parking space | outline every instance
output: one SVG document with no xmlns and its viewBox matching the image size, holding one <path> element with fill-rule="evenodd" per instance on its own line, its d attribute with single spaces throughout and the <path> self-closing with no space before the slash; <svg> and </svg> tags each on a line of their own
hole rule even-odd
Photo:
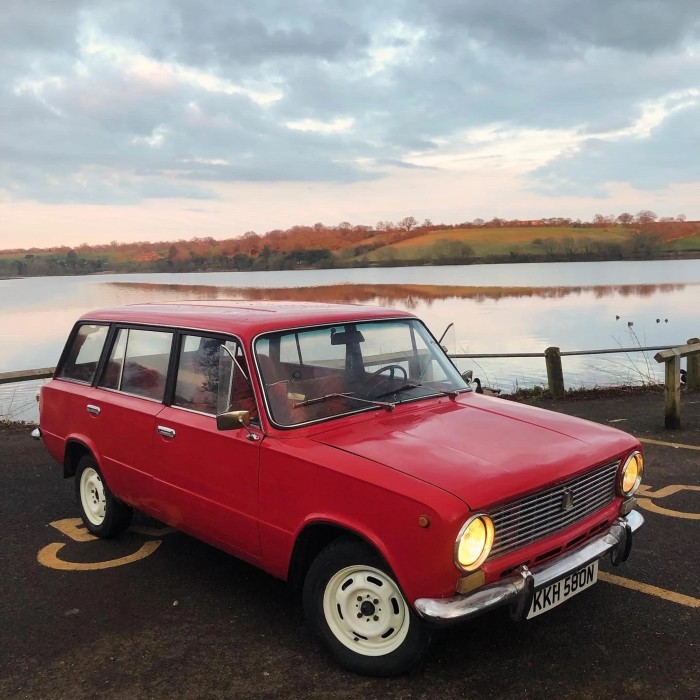
<svg viewBox="0 0 700 700">
<path fill-rule="evenodd" d="M 604 562 L 596 585 L 546 614 L 514 625 L 503 610 L 441 633 L 424 665 L 407 677 L 386 680 L 360 677 L 343 671 L 326 659 L 304 626 L 299 603 L 283 583 L 204 544 L 147 519 L 137 517 L 133 527 L 117 541 L 95 540 L 78 524 L 72 481 L 63 481 L 41 444 L 29 440 L 27 430 L 0 431 L 0 482 L 3 545 L 0 551 L 0 698 L 142 698 L 346 698 L 369 697 L 400 698 L 531 698 L 696 697 L 700 682 L 700 565 L 697 544 L 700 539 L 700 451 L 681 438 L 694 440 L 692 433 L 672 436 L 644 434 L 648 470 L 638 502 L 647 522 L 637 535 L 630 560 L 618 569 Z"/>
</svg>

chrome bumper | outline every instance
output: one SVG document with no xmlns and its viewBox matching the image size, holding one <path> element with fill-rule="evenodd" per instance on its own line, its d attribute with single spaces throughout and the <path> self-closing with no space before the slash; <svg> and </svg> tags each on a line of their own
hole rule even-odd
<svg viewBox="0 0 700 700">
<path fill-rule="evenodd" d="M 434 599 L 420 598 L 415 601 L 415 607 L 420 616 L 433 623 L 445 625 L 463 621 L 505 604 L 510 604 L 513 619 L 523 619 L 528 613 L 535 590 L 548 585 L 610 552 L 612 563 L 616 565 L 626 560 L 630 553 L 632 542 L 632 533 L 639 529 L 644 522 L 643 516 L 638 511 L 631 511 L 627 516 L 618 518 L 606 533 L 596 537 L 580 547 L 572 550 L 555 559 L 532 568 L 523 566 L 516 572 L 503 580 L 490 584 L 470 593 L 449 598 Z"/>
<path fill-rule="evenodd" d="M 35 428 L 31 433 L 31 437 L 35 440 L 41 440 L 42 435 L 41 430 L 40 428 Z"/>
</svg>

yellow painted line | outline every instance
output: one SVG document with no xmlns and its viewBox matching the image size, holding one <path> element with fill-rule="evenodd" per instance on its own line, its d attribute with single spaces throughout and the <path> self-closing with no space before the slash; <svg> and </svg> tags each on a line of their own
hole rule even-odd
<svg viewBox="0 0 700 700">
<path fill-rule="evenodd" d="M 154 540 L 145 543 L 133 554 L 116 559 L 99 562 L 90 562 L 86 563 L 70 562 L 60 559 L 57 555 L 64 546 L 65 548 L 65 543 L 53 543 L 46 546 L 40 550 L 37 556 L 37 561 L 44 566 L 49 568 L 67 571 L 89 571 L 107 569 L 129 564 L 144 558 L 151 554 L 158 548 L 162 541 L 160 540 Z"/>
<path fill-rule="evenodd" d="M 679 443 L 675 443 L 657 440 L 646 438 L 642 438 L 637 436 L 637 438 L 640 442 L 645 443 L 669 447 L 694 450 L 700 451 L 700 446 L 696 445 L 690 445 Z"/>
<path fill-rule="evenodd" d="M 97 540 L 98 538 L 90 533 L 85 526 L 80 518 L 69 518 L 51 522 L 50 525 L 74 541 L 79 542 L 85 542 Z"/>
<path fill-rule="evenodd" d="M 700 599 L 671 591 L 647 584 L 628 579 L 604 572 L 599 572 L 598 577 L 600 580 L 633 590 L 657 597 L 688 607 L 695 608 L 700 608 Z"/>
<path fill-rule="evenodd" d="M 648 498 L 664 498 L 685 490 L 700 492 L 700 486 L 688 485 L 670 485 L 662 488 L 656 491 L 652 491 L 650 486 L 643 484 L 641 484 L 637 492 L 638 495 Z"/>
<path fill-rule="evenodd" d="M 696 520 L 700 520 L 700 513 L 691 513 L 673 510 L 661 507 L 653 503 L 650 499 L 644 498 L 639 498 L 637 502 L 639 507 L 647 511 L 671 517 L 683 519 Z"/>
</svg>

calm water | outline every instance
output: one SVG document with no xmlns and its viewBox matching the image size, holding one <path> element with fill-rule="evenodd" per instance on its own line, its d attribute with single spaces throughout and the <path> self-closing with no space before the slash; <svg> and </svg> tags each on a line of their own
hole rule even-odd
<svg viewBox="0 0 700 700">
<path fill-rule="evenodd" d="M 453 322 L 443 341 L 451 353 L 501 353 L 540 352 L 554 344 L 564 351 L 680 344 L 700 333 L 698 306 L 700 287 L 700 260 L 669 261 L 534 264 L 270 272 L 116 275 L 0 280 L 0 372 L 55 365 L 70 327 L 79 315 L 95 307 L 168 299 L 242 298 L 295 299 L 355 302 L 411 310 L 423 319 L 437 337 Z M 619 354 L 564 358 L 565 385 L 575 387 L 647 381 L 662 374 L 651 353 Z M 472 369 L 483 381 L 506 390 L 547 383 L 543 358 L 458 360 L 459 369 Z M 0 417 L 34 420 L 36 387 L 26 384 L 0 388 Z"/>
</svg>

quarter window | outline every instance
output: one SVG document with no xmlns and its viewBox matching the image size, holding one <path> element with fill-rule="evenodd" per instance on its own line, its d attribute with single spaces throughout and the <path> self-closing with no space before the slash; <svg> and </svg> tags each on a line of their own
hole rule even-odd
<svg viewBox="0 0 700 700">
<path fill-rule="evenodd" d="M 87 383 L 92 383 L 107 335 L 108 329 L 107 325 L 82 324 L 74 337 L 69 350 L 58 375 L 59 377 Z"/>
<path fill-rule="evenodd" d="M 257 412 L 245 359 L 241 346 L 234 341 L 191 335 L 187 335 L 182 337 L 173 405 L 208 414 L 215 415 L 231 410 L 249 410 L 253 419 L 257 416 Z"/>
</svg>

